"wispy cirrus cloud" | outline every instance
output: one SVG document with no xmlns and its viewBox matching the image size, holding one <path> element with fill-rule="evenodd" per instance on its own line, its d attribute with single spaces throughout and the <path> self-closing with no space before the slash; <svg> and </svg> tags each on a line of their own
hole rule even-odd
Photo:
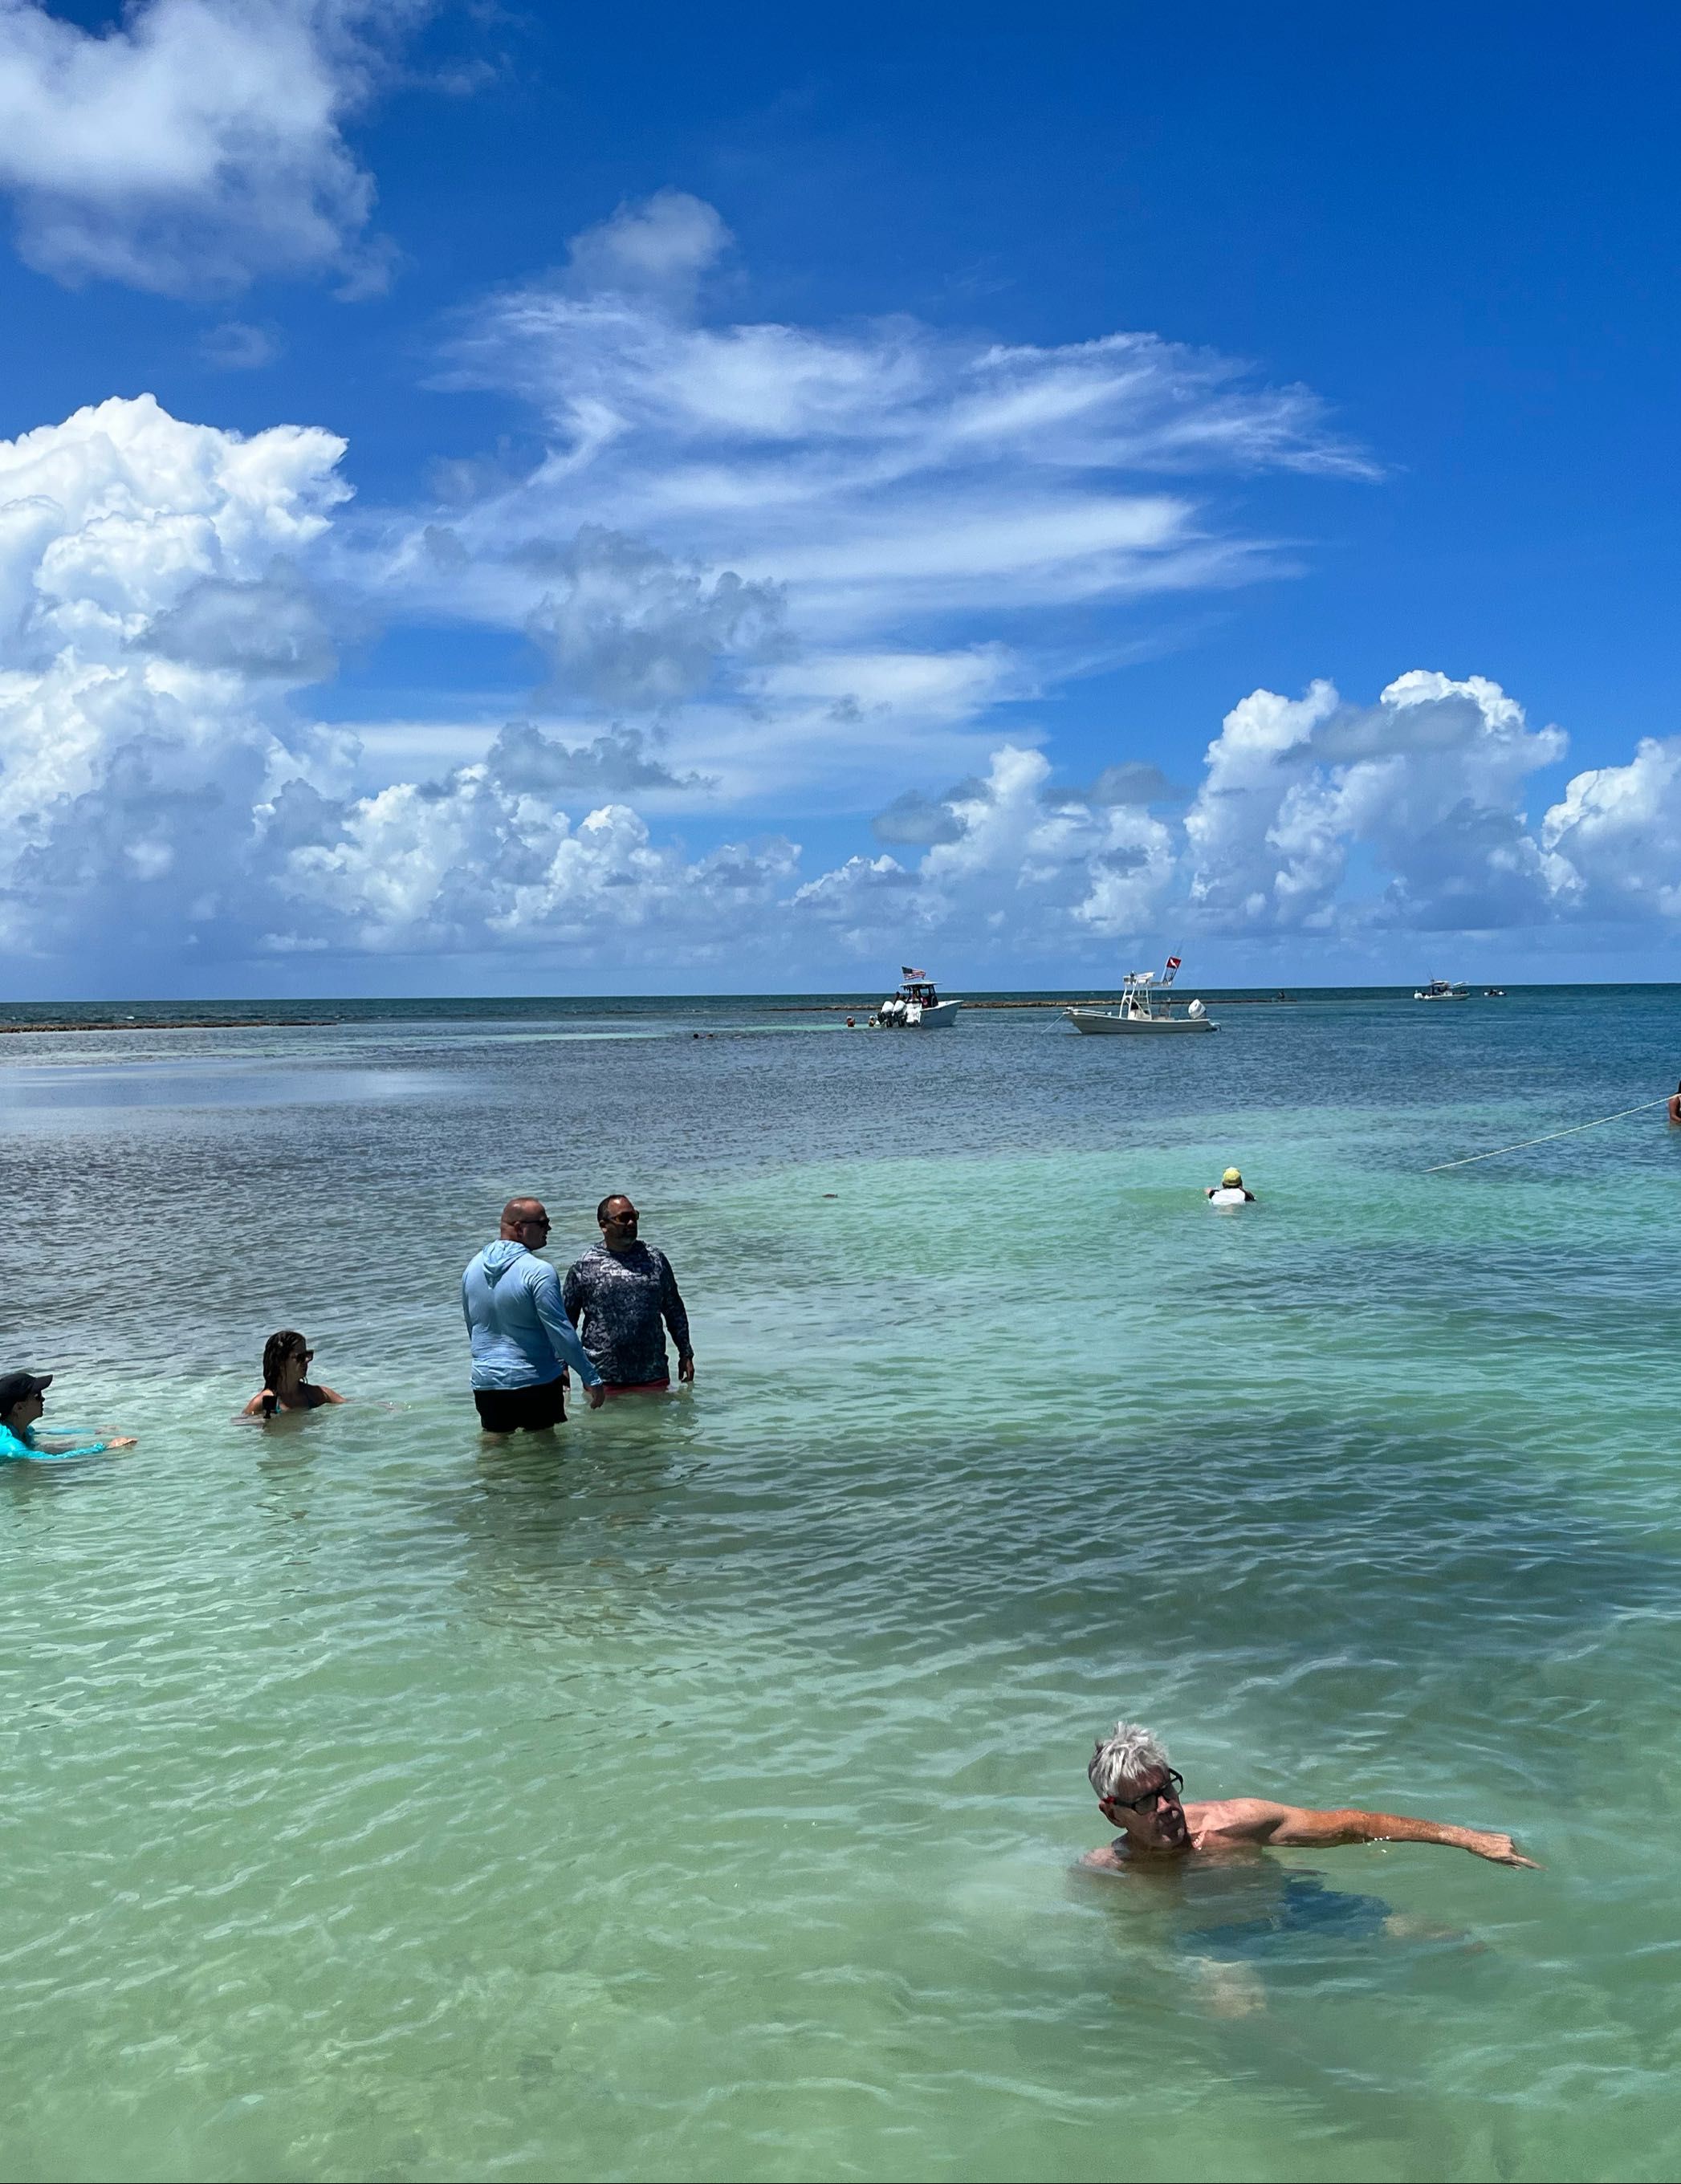
<svg viewBox="0 0 1681 2184">
<path fill-rule="evenodd" d="M 537 460 L 451 464 L 433 505 L 351 519 L 342 555 L 343 577 L 415 619 L 496 628 L 530 639 L 548 664 L 531 702 L 581 725 L 639 716 L 681 772 L 713 783 L 718 800 L 766 811 L 844 803 L 866 813 L 924 766 L 952 774 L 986 765 L 1008 705 L 1012 739 L 1031 744 L 1044 733 L 1019 708 L 1092 660 L 1089 621 L 1077 660 L 1051 634 L 1059 616 L 1246 582 L 1284 567 L 1287 556 L 1237 522 L 1226 498 L 1231 480 L 1269 468 L 1364 479 L 1373 468 L 1306 389 L 1269 387 L 1233 361 L 1134 333 L 1053 348 L 1006 346 L 899 318 L 824 327 L 722 318 L 709 309 L 712 281 L 732 242 L 714 208 L 668 190 L 584 232 L 553 276 L 484 298 L 455 321 L 438 383 L 498 390 L 534 412 L 548 444 Z"/>
<path fill-rule="evenodd" d="M 276 328 L 238 320 L 227 320 L 209 330 L 200 340 L 199 354 L 204 361 L 215 370 L 234 371 L 263 370 L 276 362 L 282 354 L 282 343 Z"/>
<path fill-rule="evenodd" d="M 706 275 L 728 248 L 729 234 L 712 207 L 668 192 L 582 236 L 561 274 L 489 298 L 463 316 L 450 347 L 444 382 L 515 393 L 540 412 L 554 443 L 545 460 L 510 488 L 488 495 L 458 527 L 486 553 L 520 533 L 585 519 L 786 589 L 795 624 L 813 642 L 839 642 L 959 615 L 1009 612 L 1246 581 L 1271 562 L 1268 541 L 1241 534 L 1209 502 L 1220 477 L 1276 467 L 1361 478 L 1375 470 L 1307 389 L 1266 387 L 1236 361 L 1134 332 L 1047 348 L 949 333 L 902 317 L 829 328 L 762 322 L 709 323 L 698 306 Z"/>
</svg>

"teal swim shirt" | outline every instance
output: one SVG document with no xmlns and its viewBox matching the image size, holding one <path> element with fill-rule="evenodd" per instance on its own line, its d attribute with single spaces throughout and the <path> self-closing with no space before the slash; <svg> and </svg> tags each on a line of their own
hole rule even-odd
<svg viewBox="0 0 1681 2184">
<path fill-rule="evenodd" d="M 103 1452 L 108 1446 L 104 1441 L 97 1440 L 70 1448 L 50 1451 L 36 1448 L 29 1437 L 34 1429 L 26 1429 L 25 1435 L 20 1436 L 3 1425 L 0 1425 L 0 1462 L 25 1460 L 47 1462 Z"/>
</svg>

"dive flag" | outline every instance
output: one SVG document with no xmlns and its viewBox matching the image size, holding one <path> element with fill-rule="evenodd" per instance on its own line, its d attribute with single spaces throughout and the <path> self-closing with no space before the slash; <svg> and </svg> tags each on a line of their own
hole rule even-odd
<svg viewBox="0 0 1681 2184">
<path fill-rule="evenodd" d="M 1170 984 L 1181 964 L 1181 959 L 1175 956 L 1167 958 L 1161 983 Z"/>
</svg>

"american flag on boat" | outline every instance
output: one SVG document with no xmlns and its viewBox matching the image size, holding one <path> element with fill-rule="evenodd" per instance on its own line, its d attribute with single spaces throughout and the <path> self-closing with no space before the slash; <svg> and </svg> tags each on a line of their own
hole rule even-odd
<svg viewBox="0 0 1681 2184">
<path fill-rule="evenodd" d="M 925 971 L 910 967 L 902 966 L 902 978 L 909 980 L 921 980 L 927 977 Z"/>
</svg>

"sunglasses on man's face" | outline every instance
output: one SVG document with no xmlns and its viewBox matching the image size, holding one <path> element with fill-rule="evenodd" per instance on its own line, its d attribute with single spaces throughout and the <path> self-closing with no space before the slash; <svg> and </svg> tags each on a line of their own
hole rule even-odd
<svg viewBox="0 0 1681 2184">
<path fill-rule="evenodd" d="M 521 1221 L 520 1226 L 537 1228 L 546 1231 L 551 1228 L 551 1222 L 546 1217 L 528 1217 Z"/>
<path fill-rule="evenodd" d="M 1184 1778 L 1176 1770 L 1168 1769 L 1166 1780 L 1133 1800 L 1125 1800 L 1113 1796 L 1107 1801 L 1116 1808 L 1137 1813 L 1153 1808 L 1164 1802 L 1177 1802 L 1184 1786 Z"/>
</svg>

